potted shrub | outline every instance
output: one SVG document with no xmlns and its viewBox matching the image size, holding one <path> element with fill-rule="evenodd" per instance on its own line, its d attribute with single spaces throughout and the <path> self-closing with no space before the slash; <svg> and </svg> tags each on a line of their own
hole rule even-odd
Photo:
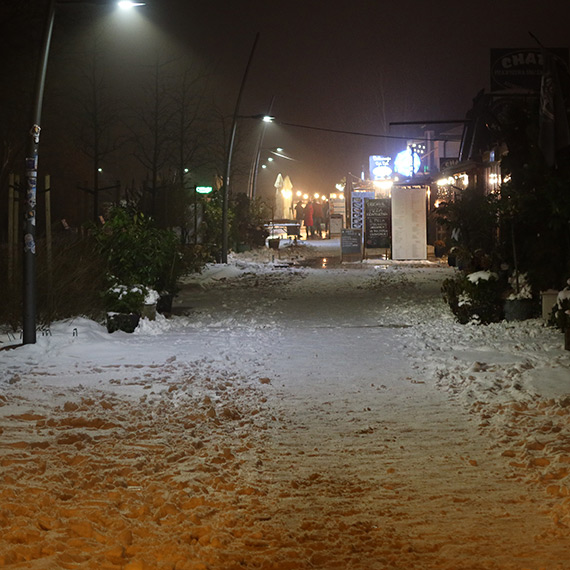
<svg viewBox="0 0 570 570">
<path fill-rule="evenodd" d="M 107 312 L 107 319 L 106 323 L 108 332 L 111 333 L 120 330 L 131 333 L 135 330 L 139 323 L 141 316 L 142 310 L 147 293 L 146 289 L 141 286 L 127 286 L 116 283 L 107 289 L 103 295 Z"/>
<path fill-rule="evenodd" d="M 109 281 L 109 287 L 107 293 L 117 287 L 124 287 L 131 293 L 139 288 L 145 290 L 145 295 L 150 291 L 156 291 L 160 299 L 147 304 L 157 305 L 158 310 L 170 311 L 173 296 L 177 293 L 178 279 L 192 267 L 191 254 L 184 255 L 178 237 L 173 231 L 157 228 L 152 219 L 126 205 L 111 207 L 106 217 L 106 221 L 102 227 L 96 229 L 95 236 L 99 250 L 106 262 L 109 273 L 112 277 Z M 135 307 L 131 307 L 131 311 L 141 314 L 144 302 Z"/>
<path fill-rule="evenodd" d="M 444 256 L 446 252 L 446 246 L 444 241 L 442 240 L 436 240 L 434 243 L 434 253 L 436 258 L 440 258 Z"/>
<path fill-rule="evenodd" d="M 570 278 L 567 282 L 569 285 L 559 292 L 557 297 L 557 301 L 552 310 L 551 315 L 549 320 L 549 324 L 556 327 L 565 333 L 565 349 L 570 351 Z"/>
<path fill-rule="evenodd" d="M 504 306 L 505 320 L 509 321 L 524 320 L 536 317 L 538 313 L 538 305 L 531 288 L 526 275 L 515 271 L 508 280 L 510 288 L 510 291 L 505 300 Z"/>
</svg>

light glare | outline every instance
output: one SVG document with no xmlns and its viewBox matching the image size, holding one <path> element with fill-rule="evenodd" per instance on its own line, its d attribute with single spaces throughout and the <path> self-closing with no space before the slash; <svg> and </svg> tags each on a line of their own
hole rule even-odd
<svg viewBox="0 0 570 570">
<path fill-rule="evenodd" d="M 122 0 L 118 2 L 119 9 L 120 8 L 124 10 L 128 10 L 138 6 L 142 6 L 146 4 L 139 2 L 135 2 L 131 0 Z"/>
</svg>

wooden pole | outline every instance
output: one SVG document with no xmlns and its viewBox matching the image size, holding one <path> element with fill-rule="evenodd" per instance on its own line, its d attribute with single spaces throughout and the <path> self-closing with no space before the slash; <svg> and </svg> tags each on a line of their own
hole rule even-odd
<svg viewBox="0 0 570 570">
<path fill-rule="evenodd" d="M 14 184 L 13 188 L 14 192 L 13 211 L 13 221 L 12 234 L 13 252 L 14 266 L 16 266 L 21 254 L 21 248 L 16 245 L 20 243 L 20 234 L 21 214 L 20 205 L 21 201 L 20 196 L 21 192 L 20 175 L 14 175 Z"/>
<path fill-rule="evenodd" d="M 45 199 L 46 247 L 46 252 L 47 262 L 49 295 L 53 295 L 53 280 L 52 237 L 51 214 L 51 178 L 49 174 L 47 174 L 44 179 Z"/>
<path fill-rule="evenodd" d="M 9 176 L 8 199 L 8 279 L 9 283 L 12 283 L 14 270 L 14 257 L 15 255 L 14 248 L 14 187 L 15 181 L 14 174 L 10 172 Z"/>
</svg>

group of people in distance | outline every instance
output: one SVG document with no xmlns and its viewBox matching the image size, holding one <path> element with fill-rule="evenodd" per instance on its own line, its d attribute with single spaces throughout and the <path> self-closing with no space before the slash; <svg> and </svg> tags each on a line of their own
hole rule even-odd
<svg viewBox="0 0 570 570">
<path fill-rule="evenodd" d="M 310 200 L 304 205 L 302 200 L 299 200 L 295 206 L 295 211 L 296 221 L 304 226 L 306 230 L 306 238 L 323 238 L 323 231 L 325 234 L 325 238 L 328 231 L 329 206 L 328 201 Z"/>
</svg>

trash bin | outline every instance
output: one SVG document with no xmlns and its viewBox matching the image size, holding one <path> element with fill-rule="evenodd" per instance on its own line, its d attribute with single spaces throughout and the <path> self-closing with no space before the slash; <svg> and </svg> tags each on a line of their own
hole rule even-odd
<svg viewBox="0 0 570 570">
<path fill-rule="evenodd" d="M 542 320 L 548 321 L 551 313 L 554 306 L 557 302 L 558 290 L 549 289 L 541 292 L 542 314 Z"/>
</svg>

